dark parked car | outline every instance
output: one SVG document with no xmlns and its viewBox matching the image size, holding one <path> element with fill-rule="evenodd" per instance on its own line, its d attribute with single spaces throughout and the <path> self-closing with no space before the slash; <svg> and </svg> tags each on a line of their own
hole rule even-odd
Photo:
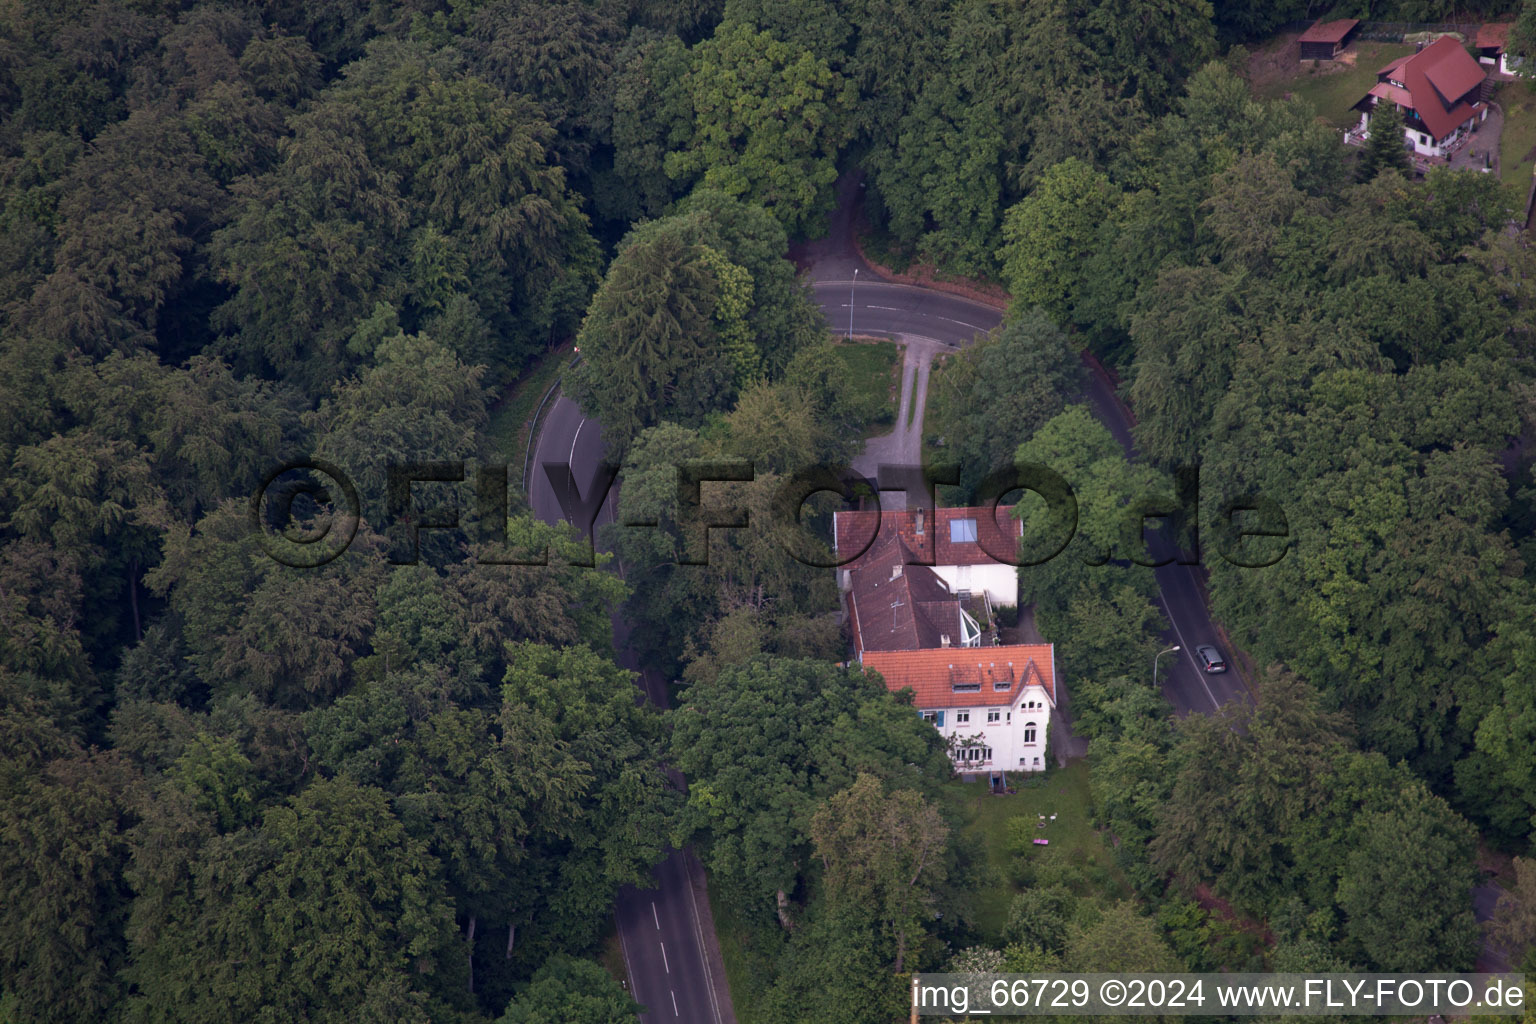
<svg viewBox="0 0 1536 1024">
<path fill-rule="evenodd" d="M 1222 655 L 1218 649 L 1210 645 L 1198 645 L 1196 650 L 1197 657 L 1206 673 L 1222 673 L 1227 671 L 1227 665 Z"/>
</svg>

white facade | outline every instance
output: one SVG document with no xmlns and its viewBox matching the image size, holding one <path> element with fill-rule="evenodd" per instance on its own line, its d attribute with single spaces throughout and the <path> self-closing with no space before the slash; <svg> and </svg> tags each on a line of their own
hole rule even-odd
<svg viewBox="0 0 1536 1024">
<path fill-rule="evenodd" d="M 994 562 L 974 565 L 934 565 L 929 568 L 942 580 L 952 593 L 967 592 L 977 594 L 984 592 L 993 607 L 1015 607 L 1018 602 L 1018 582 L 1017 569 L 1009 565 Z M 852 582 L 850 570 L 838 569 L 838 584 L 843 591 L 849 591 Z"/>
<path fill-rule="evenodd" d="M 1429 133 L 1415 129 L 1412 125 L 1404 127 L 1404 138 L 1416 154 L 1423 156 L 1446 157 L 1476 125 L 1487 116 L 1487 107 L 1484 106 L 1479 116 L 1470 118 L 1444 138 L 1436 140 Z M 1369 128 L 1370 112 L 1362 112 L 1359 124 L 1356 130 L 1362 139 L 1370 138 Z"/>
<path fill-rule="evenodd" d="M 922 717 L 935 725 L 950 747 L 950 756 L 958 772 L 1013 771 L 1040 771 L 1046 768 L 1046 745 L 1052 705 L 1046 689 L 1038 684 L 1024 687 L 1012 705 L 930 708 L 918 708 Z"/>
<path fill-rule="evenodd" d="M 932 566 L 933 571 L 954 592 L 968 591 L 973 594 L 984 592 L 993 607 L 1015 607 L 1018 602 L 1018 571 L 1014 566 L 993 562 L 985 564 Z"/>
<path fill-rule="evenodd" d="M 1445 156 L 1447 145 L 1460 138 L 1460 134 L 1454 134 L 1445 140 L 1446 146 L 1439 145 L 1428 133 L 1418 131 L 1410 127 L 1404 127 L 1404 136 L 1406 141 L 1416 154 L 1423 156 Z M 1362 112 L 1357 130 L 1363 140 L 1368 140 L 1370 136 L 1369 126 L 1370 114 Z"/>
</svg>

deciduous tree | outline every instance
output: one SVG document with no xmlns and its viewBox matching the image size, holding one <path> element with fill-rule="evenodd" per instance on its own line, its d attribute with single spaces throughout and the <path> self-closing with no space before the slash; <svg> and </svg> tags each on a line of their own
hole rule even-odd
<svg viewBox="0 0 1536 1024">
<path fill-rule="evenodd" d="M 795 46 L 746 24 L 724 24 L 710 40 L 696 47 L 688 81 L 695 127 L 689 147 L 667 155 L 666 171 L 674 180 L 693 181 L 757 203 L 772 211 L 791 233 L 804 234 L 817 226 L 832 207 L 837 155 L 849 134 L 849 120 L 856 96 L 855 86 L 830 67 L 825 56 Z"/>
</svg>

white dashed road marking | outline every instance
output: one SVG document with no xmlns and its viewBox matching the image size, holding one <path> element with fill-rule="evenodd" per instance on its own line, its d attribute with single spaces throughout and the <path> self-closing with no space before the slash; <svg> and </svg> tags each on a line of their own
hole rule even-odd
<svg viewBox="0 0 1536 1024">
<path fill-rule="evenodd" d="M 979 331 L 984 331 L 988 329 L 970 323 L 943 316 L 936 314 L 929 314 L 934 316 L 938 319 L 957 324 Z"/>
<path fill-rule="evenodd" d="M 1212 702 L 1213 708 L 1219 710 L 1221 703 L 1216 698 L 1194 658 L 1192 649 L 1183 635 L 1160 586 L 1159 587 L 1159 599 L 1182 645 L 1182 651 L 1195 671 L 1202 685 Z"/>
</svg>

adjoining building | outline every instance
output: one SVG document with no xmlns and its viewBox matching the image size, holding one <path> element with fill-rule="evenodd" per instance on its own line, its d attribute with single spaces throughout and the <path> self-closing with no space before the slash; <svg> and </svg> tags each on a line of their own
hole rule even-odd
<svg viewBox="0 0 1536 1024">
<path fill-rule="evenodd" d="M 1488 105 L 1480 99 L 1486 72 L 1454 36 L 1443 36 L 1414 53 L 1395 60 L 1377 72 L 1378 83 L 1354 107 L 1361 113 L 1360 130 L 1368 131 L 1371 116 L 1383 101 L 1394 103 L 1403 110 L 1405 140 L 1420 156 L 1444 157 L 1460 147 L 1488 113 Z"/>
<path fill-rule="evenodd" d="M 856 652 L 980 646 L 994 616 L 985 595 L 957 594 L 931 567 L 915 563 L 919 560 L 898 535 L 885 535 L 864 555 L 862 567 L 845 572 L 845 595 L 851 635 Z"/>
<path fill-rule="evenodd" d="M 1479 64 L 1497 69 L 1500 74 L 1513 77 L 1523 59 L 1508 52 L 1508 38 L 1513 26 L 1512 22 L 1486 23 L 1480 27 L 1475 37 L 1474 46 L 1478 53 Z"/>
<path fill-rule="evenodd" d="M 1301 60 L 1334 60 L 1347 48 L 1359 25 L 1358 19 L 1342 19 L 1326 22 L 1319 19 L 1298 38 Z"/>
<path fill-rule="evenodd" d="M 994 607 L 1017 606 L 1018 584 L 1016 567 L 1011 563 L 1022 535 L 1022 524 L 1012 517 L 1012 506 L 998 506 L 995 513 L 990 508 L 935 508 L 930 521 L 923 508 L 886 511 L 845 511 L 834 514 L 834 547 L 840 559 L 857 555 L 840 569 L 840 584 L 848 591 L 852 573 L 875 564 L 889 566 L 897 553 L 874 542 L 898 538 L 909 564 L 926 565 L 955 593 L 961 595 L 984 594 Z"/>
</svg>

